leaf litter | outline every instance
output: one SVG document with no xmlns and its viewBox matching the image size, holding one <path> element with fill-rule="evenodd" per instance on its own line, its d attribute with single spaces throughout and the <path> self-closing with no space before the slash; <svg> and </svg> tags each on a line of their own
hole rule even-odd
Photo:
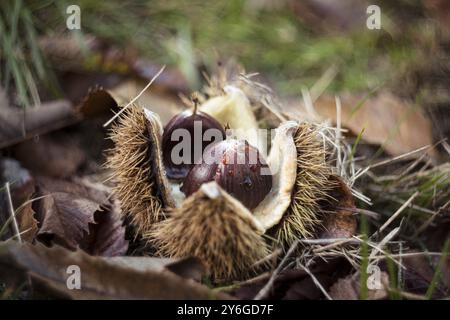
<svg viewBox="0 0 450 320">
<path fill-rule="evenodd" d="M 407 299 L 424 298 L 432 282 L 434 288 L 430 295 L 438 298 L 448 296 L 448 259 L 439 264 L 442 249 L 438 244 L 434 252 L 415 252 L 406 245 L 411 224 L 419 224 L 419 234 L 432 228 L 441 229 L 445 238 L 445 223 L 448 219 L 448 168 L 446 164 L 435 166 L 429 122 L 413 110 L 412 119 L 406 116 L 406 122 L 399 121 L 410 108 L 388 93 L 380 93 L 355 109 L 361 99 L 356 96 L 342 96 L 342 114 L 336 114 L 336 99 L 326 96 L 318 97 L 313 101 L 303 100 L 305 106 L 315 103 L 309 111 L 331 119 L 338 127 L 323 126 L 324 137 L 332 147 L 336 161 L 336 169 L 349 183 L 352 189 L 338 188 L 337 192 L 357 197 L 356 204 L 350 196 L 344 196 L 338 206 L 344 219 L 337 221 L 328 221 L 320 239 L 301 239 L 287 252 L 275 251 L 273 268 L 254 277 L 211 290 L 185 279 L 204 280 L 201 261 L 190 261 L 187 265 L 149 256 L 152 250 L 137 250 L 143 257 L 129 256 L 128 242 L 136 243 L 136 239 L 127 239 L 124 223 L 120 217 L 120 206 L 110 193 L 108 186 L 95 184 L 78 175 L 85 164 L 81 157 L 69 153 L 69 169 L 61 176 L 58 169 L 52 171 L 40 166 L 25 165 L 30 171 L 20 167 L 17 177 L 4 177 L 2 182 L 24 180 L 21 185 L 13 182 L 11 190 L 18 226 L 25 244 L 20 246 L 10 240 L 15 236 L 10 226 L 0 236 L 9 240 L 0 246 L 0 267 L 10 271 L 13 265 L 22 274 L 29 274 L 33 280 L 33 286 L 44 287 L 56 297 L 81 298 L 210 298 L 214 296 L 228 298 L 222 291 L 239 298 L 290 299 L 355 299 L 361 297 L 360 282 L 366 271 L 361 269 L 364 259 L 371 265 L 381 265 L 383 288 L 373 292 L 369 290 L 368 299 L 384 299 L 395 293 Z M 91 91 L 78 109 L 86 120 L 109 112 L 116 105 L 107 91 L 100 87 Z M 81 263 L 88 273 L 88 289 L 78 294 L 69 292 L 64 287 L 64 276 L 50 264 L 62 265 L 76 261 Z M 383 161 L 375 164 L 364 157 L 360 158 L 343 138 L 348 129 L 355 135 L 364 131 L 359 138 L 366 143 L 380 145 L 388 155 Z M 352 236 L 357 228 L 354 217 L 365 217 L 376 230 L 366 241 L 363 233 Z M 378 112 L 392 116 L 388 128 L 379 128 L 376 123 L 363 128 Z M 29 142 L 17 145 L 15 157 L 26 165 L 26 153 L 35 153 Z M 412 135 L 411 125 L 419 122 L 423 134 L 419 137 Z M 382 213 L 371 211 L 366 203 L 373 203 L 377 209 L 383 204 L 389 204 Z M 107 274 L 118 279 L 116 284 L 109 288 L 105 284 Z M 0 216 L 2 224 L 9 225 L 10 216 L 3 210 Z M 6 145 L 17 144 L 21 139 L 6 138 Z M 279 117 L 290 114 L 291 110 L 275 110 Z M 388 267 L 390 262 L 402 277 L 397 277 Z M 142 283 L 132 281 L 137 287 L 133 289 L 128 278 L 141 279 Z M 99 274 L 99 266 L 108 270 L 104 275 Z M 369 249 L 367 257 L 362 247 L 366 245 Z M 388 134 L 400 130 L 402 135 Z M 173 274 L 180 275 L 186 279 L 175 278 Z M 429 241 L 425 236 L 418 241 Z M 123 94 L 121 87 L 115 92 Z M 434 243 L 443 243 L 441 238 Z M 50 268 L 47 273 L 42 267 Z M 144 243 L 136 245 L 146 247 Z"/>
</svg>

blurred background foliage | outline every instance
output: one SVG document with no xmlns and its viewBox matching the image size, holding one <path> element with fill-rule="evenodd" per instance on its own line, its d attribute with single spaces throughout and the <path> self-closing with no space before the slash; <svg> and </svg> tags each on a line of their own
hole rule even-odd
<svg viewBox="0 0 450 320">
<path fill-rule="evenodd" d="M 14 81 L 23 105 L 38 99 L 35 82 L 42 82 L 55 87 L 47 62 L 40 52 L 36 36 L 52 36 L 70 32 L 76 35 L 82 44 L 85 36 L 90 34 L 120 48 L 132 50 L 156 63 L 179 67 L 193 88 L 198 87 L 201 80 L 197 67 L 208 67 L 220 60 L 232 57 L 244 65 L 249 72 L 257 71 L 267 76 L 281 94 L 299 94 L 302 87 L 310 87 L 328 70 L 336 70 L 337 74 L 328 89 L 333 92 L 348 91 L 370 91 L 388 83 L 397 82 L 414 66 L 421 63 L 428 54 L 427 49 L 433 46 L 436 29 L 431 20 L 425 19 L 421 1 L 399 1 L 393 4 L 388 1 L 380 1 L 383 5 L 381 30 L 370 30 L 366 27 L 367 5 L 364 1 L 347 1 L 347 6 L 337 6 L 330 1 L 277 1 L 269 0 L 185 1 L 181 0 L 147 1 L 141 0 L 125 1 L 121 0 L 99 1 L 89 0 L 67 1 L 46 0 L 32 1 L 21 0 L 13 1 L 5 0 L 0 4 L 1 10 L 0 21 L 2 48 L 2 84 L 8 88 L 8 84 Z M 67 16 L 66 9 L 69 4 L 78 4 L 81 9 L 81 31 L 67 31 L 65 23 Z M 25 57 L 24 52 L 30 52 L 30 57 Z M 401 5 L 402 10 L 395 10 Z"/>
</svg>

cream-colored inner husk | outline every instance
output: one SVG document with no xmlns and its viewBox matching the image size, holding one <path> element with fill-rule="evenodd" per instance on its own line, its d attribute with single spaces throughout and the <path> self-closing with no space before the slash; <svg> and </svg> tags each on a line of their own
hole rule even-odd
<svg viewBox="0 0 450 320">
<path fill-rule="evenodd" d="M 261 203 L 254 210 L 254 217 L 259 220 L 265 230 L 269 229 L 279 223 L 284 213 L 291 203 L 291 196 L 295 183 L 297 164 L 296 166 L 297 157 L 296 148 L 293 137 L 298 127 L 298 123 L 294 121 L 288 121 L 283 123 L 277 128 L 272 142 L 272 146 L 267 161 L 273 175 L 272 180 L 273 185 L 271 190 Z"/>
<path fill-rule="evenodd" d="M 258 138 L 258 124 L 254 114 L 249 100 L 243 91 L 235 86 L 228 85 L 224 87 L 225 95 L 210 98 L 199 107 L 200 110 L 210 115 L 220 122 L 223 126 L 228 125 L 233 131 L 234 138 L 238 140 L 246 140 L 252 145 L 258 148 L 258 149 L 262 154 L 266 154 L 266 146 L 263 140 Z"/>
</svg>

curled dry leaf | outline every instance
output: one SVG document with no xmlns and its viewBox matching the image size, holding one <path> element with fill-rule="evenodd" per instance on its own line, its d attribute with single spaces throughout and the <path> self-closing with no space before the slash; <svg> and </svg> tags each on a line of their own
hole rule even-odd
<svg viewBox="0 0 450 320">
<path fill-rule="evenodd" d="M 86 189 L 78 185 L 74 185 L 74 191 L 69 193 L 71 186 L 70 182 L 56 181 L 45 178 L 40 178 L 37 183 L 38 189 L 38 196 L 43 198 L 37 202 L 36 207 L 37 214 L 40 224 L 40 228 L 37 237 L 38 240 L 49 245 L 55 243 L 70 249 L 75 250 L 89 230 L 89 223 L 94 223 L 94 213 L 99 210 L 101 204 L 89 197 Z"/>
<path fill-rule="evenodd" d="M 97 86 L 89 89 L 88 94 L 84 98 L 78 108 L 79 112 L 86 118 L 92 117 L 99 116 L 103 114 L 111 113 L 111 109 L 115 108 L 117 107 L 117 103 L 109 93 L 101 87 Z"/>
<path fill-rule="evenodd" d="M 185 279 L 159 266 L 153 269 L 148 262 L 146 269 L 133 267 L 133 263 L 124 264 L 113 262 L 111 258 L 93 257 L 81 251 L 72 252 L 60 247 L 48 248 L 41 245 L 20 245 L 13 242 L 0 244 L 0 275 L 4 278 L 18 278 L 25 279 L 24 275 L 29 275 L 34 285 L 34 289 L 40 293 L 45 293 L 46 297 L 77 299 L 229 299 L 229 295 L 213 292 L 208 288 L 191 280 Z M 81 288 L 77 290 L 69 290 L 67 286 L 68 275 L 67 268 L 74 265 L 78 266 L 82 274 L 81 281 Z"/>
<path fill-rule="evenodd" d="M 94 219 L 95 223 L 89 223 L 89 231 L 83 240 L 80 245 L 80 248 L 92 255 L 109 256 L 119 256 L 125 254 L 128 248 L 128 243 L 125 239 L 125 229 L 122 222 L 120 206 L 117 200 L 113 200 L 111 203 L 105 206 L 104 210 L 94 212 Z"/>
<path fill-rule="evenodd" d="M 35 205 L 40 227 L 36 239 L 48 245 L 58 244 L 72 250 L 79 247 L 91 254 L 108 256 L 121 255 L 127 251 L 128 243 L 125 239 L 125 229 L 122 225 L 119 206 L 116 200 L 109 200 L 109 194 L 102 189 L 80 182 L 71 182 L 40 177 L 37 179 L 38 193 L 41 198 Z"/>
</svg>

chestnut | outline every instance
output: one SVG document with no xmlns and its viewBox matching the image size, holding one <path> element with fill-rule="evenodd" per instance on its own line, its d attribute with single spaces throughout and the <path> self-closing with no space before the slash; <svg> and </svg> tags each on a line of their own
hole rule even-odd
<svg viewBox="0 0 450 320">
<path fill-rule="evenodd" d="M 205 149 L 202 163 L 194 166 L 190 171 L 183 183 L 181 190 L 187 197 L 198 190 L 203 183 L 214 181 L 231 195 L 242 203 L 249 209 L 254 209 L 266 196 L 272 188 L 272 175 L 268 166 L 257 149 L 244 140 L 227 139 L 212 145 Z"/>
<path fill-rule="evenodd" d="M 186 110 L 175 116 L 165 126 L 162 138 L 162 146 L 163 160 L 167 177 L 171 179 L 180 180 L 185 178 L 190 170 L 202 155 L 207 146 L 211 144 L 225 139 L 225 131 L 222 125 L 216 119 L 205 113 L 197 110 L 197 103 L 195 102 L 194 110 Z M 175 161 L 173 153 L 175 147 L 181 142 L 181 138 L 176 131 L 178 129 L 185 129 L 186 134 L 185 138 L 191 140 L 187 142 L 190 148 L 179 149 L 180 154 L 177 154 L 179 160 Z M 205 138 L 205 134 L 209 129 L 213 129 L 217 130 L 213 140 L 211 137 L 212 142 Z"/>
</svg>

